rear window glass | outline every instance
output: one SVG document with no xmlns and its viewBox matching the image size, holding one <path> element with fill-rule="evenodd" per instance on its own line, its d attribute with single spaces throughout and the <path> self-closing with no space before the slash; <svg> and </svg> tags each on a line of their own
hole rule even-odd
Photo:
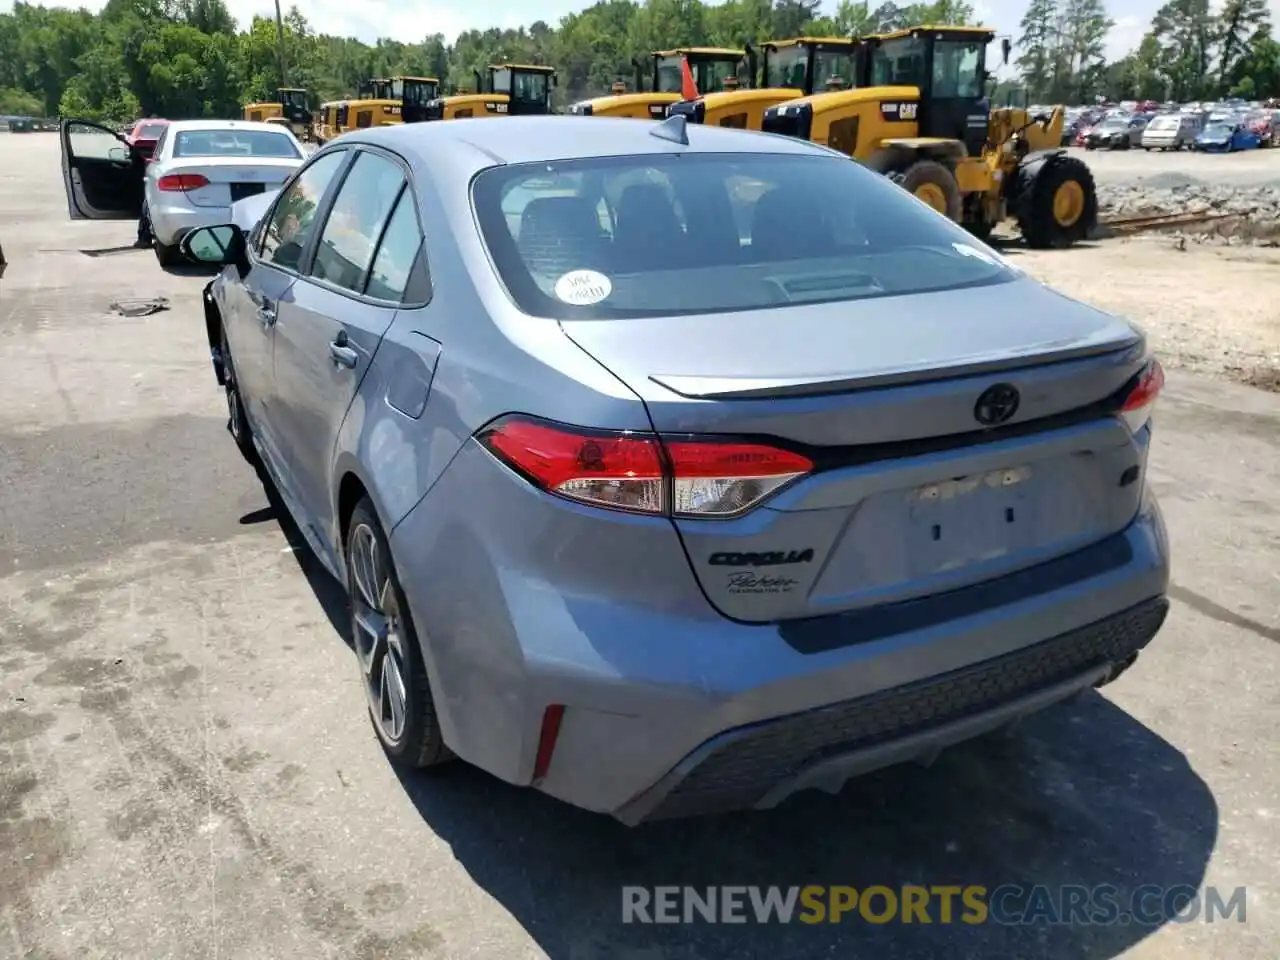
<svg viewBox="0 0 1280 960">
<path fill-rule="evenodd" d="M 166 128 L 166 124 L 143 124 L 137 128 L 135 136 L 140 139 L 150 139 L 154 140 L 159 138 Z"/>
<path fill-rule="evenodd" d="M 268 158 L 301 158 L 300 153 L 293 139 L 285 134 L 266 131 L 223 129 L 187 130 L 177 133 L 173 150 L 174 157 L 207 157 L 238 156 Z"/>
<path fill-rule="evenodd" d="M 747 310 L 954 289 L 1008 281 L 1021 275 L 998 255 L 884 177 L 838 157 L 753 154 L 692 154 L 593 159 L 494 167 L 474 180 L 473 199 L 478 221 L 503 284 L 522 311 L 537 316 L 561 318 L 618 318 Z"/>
</svg>

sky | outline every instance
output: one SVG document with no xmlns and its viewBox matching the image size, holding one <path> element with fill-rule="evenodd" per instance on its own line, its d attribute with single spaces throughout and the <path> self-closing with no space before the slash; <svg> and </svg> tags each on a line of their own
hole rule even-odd
<svg viewBox="0 0 1280 960">
<path fill-rule="evenodd" d="M 430 33 L 442 33 L 451 40 L 466 29 L 491 27 L 512 28 L 541 19 L 553 25 L 564 15 L 589 6 L 587 0 L 487 0 L 483 5 L 470 0 L 423 0 L 416 2 L 401 0 L 297 0 L 297 5 L 317 31 L 342 36 L 352 36 L 369 43 L 383 35 L 405 42 L 413 42 Z M 1137 46 L 1163 0 L 1107 0 L 1115 26 L 1109 38 L 1108 57 L 1115 60 Z M 974 10 L 983 24 L 1015 36 L 1028 0 L 977 0 Z M 273 0 L 227 0 L 228 7 L 243 28 L 255 14 L 273 15 Z M 52 6 L 82 6 L 97 11 L 106 0 L 82 0 L 78 2 L 47 3 Z M 1274 20 L 1280 25 L 1280 0 L 1270 0 Z M 12 8 L 13 0 L 0 0 L 0 13 Z M 837 0 L 824 0 L 824 9 L 834 10 Z M 290 0 L 281 2 L 287 10 Z"/>
</svg>

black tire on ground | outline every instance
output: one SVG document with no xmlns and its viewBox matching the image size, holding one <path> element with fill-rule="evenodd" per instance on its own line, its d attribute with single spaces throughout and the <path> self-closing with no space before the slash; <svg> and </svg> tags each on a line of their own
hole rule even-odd
<svg viewBox="0 0 1280 960">
<path fill-rule="evenodd" d="M 964 228 L 972 235 L 976 238 L 984 242 L 988 241 L 994 228 L 994 224 L 983 221 L 972 221 L 963 223 Z"/>
<path fill-rule="evenodd" d="M 931 160 L 918 160 L 905 169 L 899 185 L 914 195 L 919 187 L 930 184 L 939 189 L 944 197 L 946 208 L 945 213 L 953 221 L 960 221 L 962 214 L 962 196 L 954 174 L 944 164 Z"/>
<path fill-rule="evenodd" d="M 1097 197 L 1094 179 L 1086 164 L 1076 158 L 1063 154 L 1042 158 L 1036 158 L 1020 167 L 1018 173 L 1016 217 L 1026 245 L 1035 249 L 1065 248 L 1085 239 L 1097 221 Z M 1075 222 L 1068 225 L 1060 224 L 1054 217 L 1054 201 L 1059 189 L 1070 181 L 1076 182 L 1083 192 L 1084 209 Z"/>
<path fill-rule="evenodd" d="M 178 246 L 174 245 L 165 245 L 153 236 L 152 243 L 156 258 L 161 267 L 173 267 L 185 261 Z"/>
<path fill-rule="evenodd" d="M 246 461 L 256 467 L 258 463 L 257 452 L 253 440 L 252 431 L 244 409 L 243 397 L 239 390 L 230 349 L 224 329 L 220 334 L 220 354 L 224 375 L 224 389 L 228 412 L 227 428 L 236 444 L 237 448 Z"/>
<path fill-rule="evenodd" d="M 360 629 L 356 622 L 356 598 L 360 596 L 353 563 L 357 538 L 366 530 L 372 533 L 381 562 L 377 574 L 390 587 L 383 592 L 387 609 L 383 612 L 393 617 L 402 643 L 404 662 L 405 714 L 403 730 L 397 740 L 390 740 L 380 725 L 373 720 L 373 705 L 369 705 L 371 724 L 389 759 L 398 765 L 413 768 L 432 767 L 453 759 L 454 755 L 444 742 L 412 618 L 394 567 L 388 542 L 371 501 L 364 496 L 356 505 L 348 525 L 344 552 L 353 634 Z"/>
</svg>

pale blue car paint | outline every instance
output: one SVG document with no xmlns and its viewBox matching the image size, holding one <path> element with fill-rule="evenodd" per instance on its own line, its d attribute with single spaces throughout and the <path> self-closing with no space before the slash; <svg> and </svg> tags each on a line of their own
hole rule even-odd
<svg viewBox="0 0 1280 960">
<path fill-rule="evenodd" d="M 358 480 L 384 525 L 415 623 L 445 740 L 457 755 L 514 784 L 532 784 L 542 716 L 549 704 L 567 705 L 553 758 L 539 790 L 625 821 L 776 804 L 800 788 L 838 789 L 850 775 L 931 753 L 1113 678 L 1152 637 L 1165 617 L 1169 564 L 1165 525 L 1144 479 L 1151 427 L 1132 432 L 1104 401 L 1128 384 L 1149 359 L 1141 333 L 1127 323 L 1062 296 L 1024 276 L 976 289 L 859 302 L 863 323 L 848 324 L 846 302 L 639 321 L 559 321 L 522 314 L 499 283 L 472 209 L 469 186 L 476 175 L 507 163 L 692 151 L 827 155 L 825 149 L 794 140 L 710 127 L 689 127 L 687 147 L 648 135 L 649 125 L 632 120 L 515 117 L 484 124 L 442 122 L 350 133 L 315 154 L 375 147 L 404 159 L 425 229 L 432 295 L 424 307 L 372 306 L 257 264 L 243 280 L 229 267 L 212 285 L 266 463 L 295 519 L 325 565 L 345 584 L 341 494 Z M 788 436 L 816 447 L 894 451 L 812 474 L 741 518 L 691 521 L 609 511 L 545 494 L 501 463 L 474 438 L 482 427 L 513 410 L 583 427 Z M 1003 469 L 1026 464 L 1038 479 L 1022 504 L 1043 518 L 1039 539 L 962 566 L 911 576 L 925 561 L 904 549 L 896 498 L 923 484 Z M 728 592 L 710 554 L 808 547 L 817 555 L 794 596 L 744 597 Z M 974 399 L 997 379 L 1015 383 L 1025 399 L 1015 421 L 1032 427 L 960 443 L 929 444 L 930 438 L 972 435 Z M 334 370 L 324 346 L 342 327 L 361 356 L 354 371 Z M 278 307 L 280 320 L 268 330 L 253 315 L 263 296 Z M 775 396 L 736 395 L 743 376 Z M 899 189 L 867 172 L 867 190 Z M 955 241 L 994 255 L 956 228 Z M 831 385 L 815 391 L 814 372 L 825 370 Z"/>
</svg>

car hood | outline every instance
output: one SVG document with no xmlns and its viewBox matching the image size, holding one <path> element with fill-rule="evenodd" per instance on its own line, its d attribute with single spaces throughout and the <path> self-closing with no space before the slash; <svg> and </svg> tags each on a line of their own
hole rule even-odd
<svg viewBox="0 0 1280 960">
<path fill-rule="evenodd" d="M 563 321 L 565 334 L 647 400 L 677 395 L 710 398 L 798 395 L 930 380 L 1014 368 L 1129 348 L 1142 341 L 1142 333 L 1129 322 L 1069 298 L 1023 275 L 1011 281 L 958 290 L 727 313 L 638 319 Z"/>
</svg>

